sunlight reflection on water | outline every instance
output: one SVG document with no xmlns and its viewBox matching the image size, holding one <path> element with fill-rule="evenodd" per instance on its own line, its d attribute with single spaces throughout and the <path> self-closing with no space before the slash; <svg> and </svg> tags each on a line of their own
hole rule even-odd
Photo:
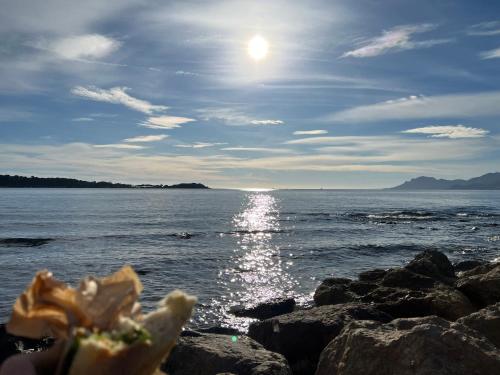
<svg viewBox="0 0 500 375">
<path fill-rule="evenodd" d="M 247 195 L 245 205 L 242 211 L 233 217 L 233 227 L 236 234 L 236 247 L 230 263 L 231 265 L 219 273 L 219 284 L 225 291 L 220 307 L 224 322 L 230 326 L 246 329 L 251 319 L 237 318 L 226 312 L 229 307 L 235 305 L 243 305 L 248 306 L 280 297 L 292 295 L 297 282 L 287 271 L 290 265 L 283 262 L 280 257 L 280 247 L 272 243 L 273 236 L 280 231 L 278 199 L 267 193 L 260 192 Z"/>
</svg>

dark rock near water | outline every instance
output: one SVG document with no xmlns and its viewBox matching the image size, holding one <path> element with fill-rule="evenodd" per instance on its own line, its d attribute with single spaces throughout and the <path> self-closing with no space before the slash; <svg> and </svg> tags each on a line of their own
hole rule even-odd
<svg viewBox="0 0 500 375">
<path fill-rule="evenodd" d="M 465 325 L 481 333 L 493 343 L 498 348 L 500 348 L 500 303 L 489 306 L 474 313 L 458 320 L 457 322 Z"/>
<path fill-rule="evenodd" d="M 318 306 L 326 305 L 330 305 L 342 303 L 353 302 L 359 298 L 355 294 L 349 291 L 349 288 L 352 282 L 350 279 L 340 278 L 329 278 L 324 280 L 316 290 L 313 297 L 315 302 Z"/>
<path fill-rule="evenodd" d="M 487 340 L 476 332 L 461 324 L 452 323 L 437 317 L 426 317 L 424 318 L 400 319 L 377 327 L 363 328 L 356 326 L 349 326 L 326 347 L 321 355 L 317 369 L 316 375 L 360 375 L 425 375 L 436 374 L 459 375 L 465 374 L 484 375 L 497 375 L 500 368 L 500 351 Z"/>
<path fill-rule="evenodd" d="M 241 317 L 247 317 L 262 320 L 274 317 L 280 315 L 292 312 L 294 310 L 296 303 L 293 298 L 286 298 L 284 299 L 274 300 L 262 303 L 255 306 L 250 307 L 238 306 L 234 306 L 229 309 L 229 312 L 236 316 Z"/>
<path fill-rule="evenodd" d="M 286 359 L 280 354 L 271 352 L 247 336 L 233 336 L 210 334 L 204 334 L 197 337 L 184 337 L 180 338 L 162 369 L 170 375 L 213 375 L 225 373 L 232 373 L 240 375 L 291 375 L 292 373 Z"/>
<path fill-rule="evenodd" d="M 395 317 L 401 318 L 420 317 L 435 315 L 452 321 L 476 311 L 474 307 L 466 296 L 459 291 L 443 284 L 426 291 L 415 291 L 403 296 L 400 295 L 396 298 L 392 297 L 383 302 L 376 304 L 377 308 Z"/>
<path fill-rule="evenodd" d="M 196 332 L 201 333 L 221 334 L 222 335 L 239 335 L 242 333 L 241 332 L 234 328 L 229 327 L 213 326 L 212 327 L 202 328 L 197 329 Z"/>
<path fill-rule="evenodd" d="M 338 305 L 328 305 L 305 310 L 300 310 L 252 324 L 249 330 L 249 336 L 262 344 L 266 349 L 283 354 L 291 365 L 294 374 L 313 374 L 317 361 L 321 352 L 326 345 L 341 332 L 345 325 L 352 321 L 359 320 L 367 320 L 387 322 L 393 319 L 389 315 L 378 310 L 372 306 L 354 303 Z"/>
<path fill-rule="evenodd" d="M 466 296 L 451 286 L 456 279 L 453 267 L 445 255 L 436 251 L 426 251 L 417 255 L 414 260 L 405 267 L 386 270 L 378 270 L 368 271 L 360 274 L 359 281 L 334 278 L 326 279 L 317 289 L 314 296 L 315 304 L 320 305 L 336 304 L 357 301 L 368 303 L 374 303 L 378 309 L 387 313 L 396 318 L 418 317 L 436 315 L 450 320 L 454 320 L 474 312 L 475 308 Z"/>
<path fill-rule="evenodd" d="M 500 264 L 489 264 L 491 265 L 477 267 L 463 274 L 456 283 L 456 287 L 468 297 L 477 307 L 483 307 L 500 301 Z"/>
<path fill-rule="evenodd" d="M 471 270 L 479 266 L 485 265 L 487 263 L 486 262 L 478 260 L 468 260 L 466 261 L 462 261 L 455 264 L 454 263 L 454 268 L 455 272 L 463 272 Z"/>
<path fill-rule="evenodd" d="M 54 240 L 50 238 L 3 238 L 5 239 L 0 239 L 0 246 L 10 246 L 35 247 L 42 246 Z"/>
<path fill-rule="evenodd" d="M 454 270 L 453 266 L 447 257 L 442 253 L 438 251 L 424 251 L 416 256 L 405 268 L 418 274 L 427 276 L 433 279 L 452 284 L 456 276 Z"/>
<path fill-rule="evenodd" d="M 389 270 L 380 282 L 380 285 L 385 287 L 402 288 L 412 290 L 416 290 L 429 289 L 435 286 L 436 282 L 433 278 L 428 277 L 411 271 L 404 268 L 398 268 Z"/>
<path fill-rule="evenodd" d="M 387 270 L 379 269 L 374 269 L 376 270 L 371 270 L 360 273 L 358 277 L 360 281 L 373 282 L 380 281 L 385 275 L 388 271 Z"/>
</svg>

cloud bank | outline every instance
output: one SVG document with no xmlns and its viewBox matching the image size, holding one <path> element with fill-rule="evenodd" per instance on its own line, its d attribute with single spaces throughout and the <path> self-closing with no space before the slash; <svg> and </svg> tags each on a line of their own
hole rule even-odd
<svg viewBox="0 0 500 375">
<path fill-rule="evenodd" d="M 402 100 L 393 100 L 375 104 L 360 106 L 337 112 L 325 117 L 325 120 L 331 121 L 352 123 L 355 122 L 373 122 L 385 120 L 423 119 L 434 118 L 453 118 L 472 117 L 495 116 L 500 115 L 500 91 L 493 91 L 489 92 L 485 92 L 462 94 L 456 94 L 426 97 L 420 96 L 411 96 Z"/>
<path fill-rule="evenodd" d="M 160 141 L 168 137 L 169 136 L 165 134 L 161 134 L 159 135 L 154 135 L 138 136 L 130 138 L 124 139 L 123 142 L 132 143 L 136 143 L 151 142 Z"/>
<path fill-rule="evenodd" d="M 461 125 L 446 125 L 444 126 L 429 126 L 418 128 L 411 129 L 403 131 L 403 133 L 418 134 L 428 134 L 434 138 L 450 138 L 454 139 L 465 138 L 481 138 L 486 136 L 490 132 L 486 130 L 478 128 L 468 127 Z"/>
</svg>

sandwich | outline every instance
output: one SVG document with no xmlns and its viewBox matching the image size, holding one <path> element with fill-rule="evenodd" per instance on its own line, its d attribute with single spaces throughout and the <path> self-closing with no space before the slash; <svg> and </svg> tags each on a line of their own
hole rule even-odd
<svg viewBox="0 0 500 375">
<path fill-rule="evenodd" d="M 154 374 L 172 349 L 184 325 L 190 317 L 196 298 L 177 290 L 172 292 L 159 302 L 157 310 L 144 315 L 137 300 L 143 288 L 138 276 L 131 267 L 126 266 L 114 274 L 103 278 L 86 277 L 76 289 L 59 281 L 48 271 L 39 271 L 30 285 L 16 300 L 10 320 L 7 325 L 7 331 L 12 334 L 36 339 L 51 336 L 63 342 L 64 350 L 57 366 L 56 375 L 73 375 L 90 374 L 94 375 L 115 374 L 146 375 Z"/>
</svg>

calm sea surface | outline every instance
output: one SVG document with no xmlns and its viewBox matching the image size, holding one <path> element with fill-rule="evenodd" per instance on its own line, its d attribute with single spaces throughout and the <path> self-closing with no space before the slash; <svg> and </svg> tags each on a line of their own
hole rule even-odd
<svg viewBox="0 0 500 375">
<path fill-rule="evenodd" d="M 141 302 L 148 309 L 173 288 L 180 288 L 198 296 L 200 302 L 192 323 L 194 327 L 222 324 L 245 328 L 247 321 L 231 317 L 227 312 L 227 307 L 238 304 L 250 304 L 282 296 L 294 296 L 302 303 L 306 303 L 320 280 L 331 275 L 353 277 L 361 271 L 378 267 L 385 268 L 402 264 L 424 249 L 442 249 L 453 261 L 478 258 L 492 260 L 500 256 L 500 191 L 447 191 L 419 192 L 320 190 L 281 190 L 266 192 L 214 190 L 28 189 L 0 189 L 0 321 L 7 320 L 12 305 L 38 269 L 50 269 L 59 279 L 74 283 L 87 274 L 105 275 L 118 269 L 125 264 L 131 264 L 140 275 L 145 287 Z M 3 239 L 20 238 L 47 238 L 51 240 L 41 246 L 22 246 L 4 243 Z"/>
</svg>

